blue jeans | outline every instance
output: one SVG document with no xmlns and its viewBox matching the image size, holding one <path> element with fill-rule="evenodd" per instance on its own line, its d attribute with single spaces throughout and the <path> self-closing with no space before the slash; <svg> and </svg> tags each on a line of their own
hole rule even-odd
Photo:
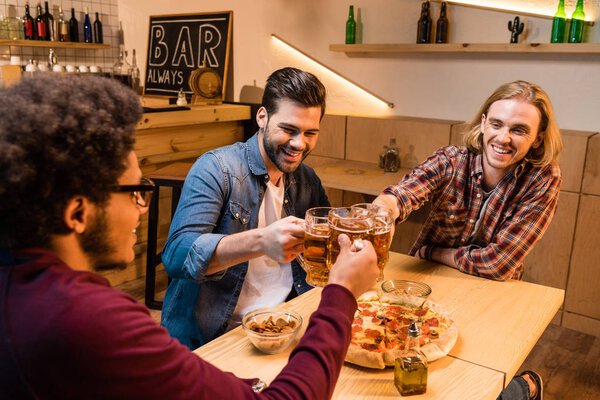
<svg viewBox="0 0 600 400">
<path fill-rule="evenodd" d="M 510 381 L 508 385 L 500 394 L 496 400 L 529 400 L 529 386 L 525 380 L 521 376 L 516 376 Z"/>
</svg>

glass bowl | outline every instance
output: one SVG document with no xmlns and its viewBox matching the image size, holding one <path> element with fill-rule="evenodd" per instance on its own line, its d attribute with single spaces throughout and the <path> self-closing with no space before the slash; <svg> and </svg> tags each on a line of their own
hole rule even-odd
<svg viewBox="0 0 600 400">
<path fill-rule="evenodd" d="M 407 280 L 387 280 L 382 283 L 381 287 L 383 292 L 387 293 L 391 295 L 406 296 L 412 296 L 417 297 L 422 299 L 426 299 L 430 295 L 432 291 L 430 286 L 422 282 L 413 281 Z"/>
<path fill-rule="evenodd" d="M 248 337 L 255 347 L 261 351 L 268 354 L 276 354 L 284 351 L 293 343 L 299 332 L 302 325 L 302 317 L 297 313 L 293 311 L 274 308 L 266 308 L 250 312 L 245 315 L 242 320 L 242 327 Z"/>
</svg>

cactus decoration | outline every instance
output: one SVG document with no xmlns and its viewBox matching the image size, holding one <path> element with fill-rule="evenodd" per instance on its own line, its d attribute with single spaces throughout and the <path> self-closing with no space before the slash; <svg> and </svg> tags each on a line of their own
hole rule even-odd
<svg viewBox="0 0 600 400">
<path fill-rule="evenodd" d="M 510 43 L 518 43 L 519 37 L 519 35 L 523 33 L 524 27 L 524 23 L 520 22 L 520 20 L 519 16 L 516 16 L 512 22 L 510 20 L 508 23 L 508 29 L 511 33 L 511 39 Z"/>
</svg>

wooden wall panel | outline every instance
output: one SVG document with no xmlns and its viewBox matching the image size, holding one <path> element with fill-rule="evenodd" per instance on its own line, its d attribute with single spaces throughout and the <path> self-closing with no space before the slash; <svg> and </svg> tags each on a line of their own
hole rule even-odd
<svg viewBox="0 0 600 400">
<path fill-rule="evenodd" d="M 440 147 L 448 145 L 450 138 L 450 130 L 452 122 L 448 121 L 402 118 L 390 118 L 384 119 L 356 117 L 348 117 L 347 127 L 346 160 L 369 162 L 377 164 L 384 145 L 388 145 L 390 138 L 395 138 L 400 151 L 401 160 L 405 161 L 410 155 L 417 163 L 422 161 Z"/>
<path fill-rule="evenodd" d="M 320 131 L 317 145 L 311 154 L 319 156 L 333 157 L 334 158 L 343 159 L 345 155 L 346 125 L 346 116 L 330 115 L 325 114 L 320 125 Z"/>
<path fill-rule="evenodd" d="M 593 134 L 589 132 L 562 130 L 562 135 L 564 146 L 563 150 L 560 156 L 560 166 L 563 179 L 562 190 L 574 192 L 579 192 L 581 188 L 585 157 L 588 141 Z"/>
<path fill-rule="evenodd" d="M 451 145 L 460 146 L 464 146 L 463 135 L 464 132 L 467 126 L 467 123 L 458 123 L 460 124 L 456 124 L 452 125 L 451 130 L 451 134 L 450 143 Z"/>
<path fill-rule="evenodd" d="M 561 192 L 559 202 L 556 213 L 547 231 L 527 257 L 525 261 L 525 269 L 524 280 L 531 282 L 563 289 L 566 288 L 569 265 L 572 247 L 572 239 L 574 234 L 578 203 L 579 199 L 579 194 Z"/>
<path fill-rule="evenodd" d="M 598 336 L 596 337 L 600 338 L 600 320 L 568 312 L 564 312 L 562 319 L 562 326 L 571 329 L 591 335 Z"/>
<path fill-rule="evenodd" d="M 566 292 L 565 311 L 581 314 L 593 318 L 600 319 L 600 269 L 598 263 L 600 259 L 600 229 L 598 228 L 600 219 L 600 196 L 582 195 L 578 215 L 571 262 L 569 279 Z"/>
<path fill-rule="evenodd" d="M 582 192 L 588 194 L 600 195 L 600 134 L 596 134 L 589 140 L 585 163 L 585 167 L 582 188 Z"/>
</svg>

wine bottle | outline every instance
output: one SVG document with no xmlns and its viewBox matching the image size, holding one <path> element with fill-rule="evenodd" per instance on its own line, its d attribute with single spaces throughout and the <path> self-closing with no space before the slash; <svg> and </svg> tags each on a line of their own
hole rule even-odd
<svg viewBox="0 0 600 400">
<path fill-rule="evenodd" d="M 571 22 L 569 32 L 569 43 L 581 43 L 583 38 L 583 33 L 585 25 L 585 13 L 583 7 L 583 0 L 578 0 L 576 8 L 571 17 Z"/>
<path fill-rule="evenodd" d="M 424 1 L 422 4 L 421 14 L 420 18 L 418 22 L 417 37 L 417 44 L 427 43 L 431 43 L 432 20 L 429 13 L 430 7 L 429 1 Z"/>
<path fill-rule="evenodd" d="M 38 2 L 37 9 L 37 16 L 35 20 L 36 24 L 36 31 L 37 35 L 36 39 L 39 40 L 47 40 L 47 22 L 44 17 L 41 6 Z"/>
<path fill-rule="evenodd" d="M 25 14 L 23 20 L 24 31 L 24 35 L 25 39 L 32 40 L 36 39 L 36 29 L 34 20 L 31 16 L 29 6 L 29 4 L 25 4 Z"/>
<path fill-rule="evenodd" d="M 92 35 L 92 27 L 91 22 L 89 16 L 87 6 L 85 9 L 84 22 L 83 26 L 84 30 L 83 29 L 84 37 L 84 42 L 87 43 L 91 43 L 93 42 Z"/>
<path fill-rule="evenodd" d="M 441 1 L 441 7 L 440 14 L 436 24 L 436 38 L 435 43 L 448 43 L 448 32 L 449 22 L 446 13 L 447 4 L 445 1 Z"/>
<path fill-rule="evenodd" d="M 353 5 L 349 5 L 349 13 L 348 18 L 346 24 L 346 32 L 345 43 L 348 44 L 355 44 L 356 42 L 356 23 L 354 17 L 354 10 Z"/>
<path fill-rule="evenodd" d="M 71 8 L 71 17 L 69 21 L 69 35 L 70 41 L 75 42 L 79 42 L 79 31 L 78 22 L 76 18 L 75 17 L 75 13 L 74 8 Z"/>
<path fill-rule="evenodd" d="M 69 40 L 69 26 L 67 21 L 65 20 L 62 8 L 62 6 L 59 6 L 59 15 L 57 27 L 58 36 L 58 40 L 62 42 L 70 41 Z"/>
<path fill-rule="evenodd" d="M 99 19 L 99 14 L 97 11 L 95 14 L 95 20 L 93 24 L 93 32 L 94 42 L 97 43 L 103 43 L 103 35 L 102 24 L 100 20 Z"/>
<path fill-rule="evenodd" d="M 47 26 L 47 36 L 46 40 L 55 41 L 57 40 L 56 31 L 55 21 L 53 15 L 49 12 L 49 8 L 48 1 L 45 1 L 45 8 L 44 19 L 46 20 Z"/>
<path fill-rule="evenodd" d="M 554 14 L 550 42 L 553 43 L 563 43 L 565 39 L 566 15 L 564 5 L 564 0 L 559 0 L 559 4 L 556 13 Z"/>
</svg>

